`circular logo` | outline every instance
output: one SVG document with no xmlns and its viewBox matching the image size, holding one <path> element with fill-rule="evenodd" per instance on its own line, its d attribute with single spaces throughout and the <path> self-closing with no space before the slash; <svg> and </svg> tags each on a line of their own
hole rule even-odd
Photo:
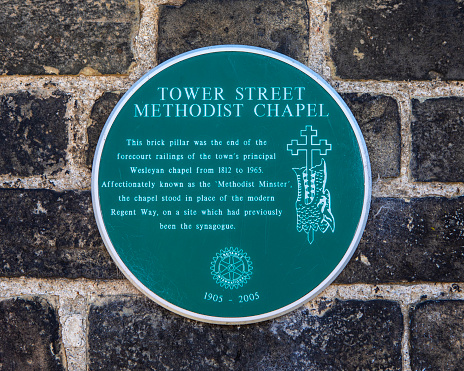
<svg viewBox="0 0 464 371">
<path fill-rule="evenodd" d="M 211 263 L 211 273 L 216 282 L 222 287 L 229 289 L 237 289 L 247 283 L 252 273 L 252 263 L 249 257 L 241 249 L 232 247 L 223 249 L 218 253 L 216 255 Z"/>
</svg>

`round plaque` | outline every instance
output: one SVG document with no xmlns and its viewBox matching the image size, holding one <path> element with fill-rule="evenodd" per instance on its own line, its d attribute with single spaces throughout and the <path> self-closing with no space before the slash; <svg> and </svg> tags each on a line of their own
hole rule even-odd
<svg viewBox="0 0 464 371">
<path fill-rule="evenodd" d="M 180 55 L 154 68 L 129 89 L 112 112 L 102 132 L 95 154 L 92 177 L 92 197 L 97 223 L 107 249 L 120 269 L 135 286 L 160 305 L 184 316 L 206 322 L 225 324 L 251 323 L 282 315 L 313 298 L 335 279 L 352 256 L 363 232 L 369 209 L 371 188 L 370 167 L 365 143 L 355 119 L 338 94 L 316 74 L 305 66 L 283 55 L 259 48 L 240 46 L 221 46 L 201 49 Z"/>
</svg>

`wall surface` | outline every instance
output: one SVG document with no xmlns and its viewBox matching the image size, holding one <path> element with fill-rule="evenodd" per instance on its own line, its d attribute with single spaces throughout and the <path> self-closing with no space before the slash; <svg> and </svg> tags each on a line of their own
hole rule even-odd
<svg viewBox="0 0 464 371">
<path fill-rule="evenodd" d="M 27 1 L 11 0 L 0 4 L 0 329 L 0 370 L 303 370 L 461 370 L 464 353 L 464 85 L 464 4 L 462 0 L 188 0 L 183 4 L 174 0 L 109 0 Z M 109 114 L 123 93 L 149 69 L 177 54 L 200 47 L 220 44 L 247 44 L 275 50 L 308 65 L 340 93 L 353 112 L 365 136 L 372 164 L 373 198 L 367 227 L 354 257 L 336 281 L 317 298 L 285 316 L 258 324 L 229 327 L 199 323 L 170 313 L 142 296 L 119 272 L 103 246 L 93 215 L 90 192 L 91 164 L 98 136 Z"/>
</svg>

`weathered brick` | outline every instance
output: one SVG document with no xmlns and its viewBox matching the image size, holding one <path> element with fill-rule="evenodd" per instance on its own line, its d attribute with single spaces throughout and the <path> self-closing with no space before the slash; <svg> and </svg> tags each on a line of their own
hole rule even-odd
<svg viewBox="0 0 464 371">
<path fill-rule="evenodd" d="M 242 44 L 267 48 L 287 55 L 305 64 L 308 57 L 309 23 L 309 14 L 306 2 L 301 0 L 192 0 L 188 0 L 181 8 L 166 6 L 162 8 L 160 17 L 159 32 L 158 60 L 162 62 L 174 56 L 197 48 L 215 45 L 228 44 Z"/>
<path fill-rule="evenodd" d="M 120 275 L 103 245 L 93 216 L 90 191 L 78 192 L 72 191 L 60 192 L 41 190 L 0 189 L 0 276 L 7 277 L 25 276 L 30 277 L 60 277 L 75 278 L 79 277 L 94 278 L 118 278 Z"/>
<path fill-rule="evenodd" d="M 87 129 L 88 147 L 86 154 L 86 163 L 89 168 L 91 168 L 96 147 L 102 130 L 111 112 L 123 95 L 123 93 L 106 92 L 98 99 L 96 101 L 92 108 L 90 118 L 90 124 Z"/>
<path fill-rule="evenodd" d="M 222 326 L 205 324 L 185 319 L 163 309 L 146 299 L 126 297 L 102 298 L 92 304 L 89 313 L 89 370 L 173 369 L 178 370 L 201 370 L 205 369 L 244 370 L 399 370 L 401 366 L 401 342 L 403 327 L 401 310 L 398 304 L 390 301 L 333 301 L 322 316 L 311 315 L 307 309 L 300 308 L 282 318 L 253 325 L 237 326 Z"/>
<path fill-rule="evenodd" d="M 438 197 L 412 199 L 408 202 L 402 199 L 380 198 L 373 200 L 366 228 L 358 248 L 350 262 L 338 278 L 336 282 L 345 283 L 376 283 L 399 282 L 403 281 L 460 282 L 464 281 L 464 255 L 462 251 L 464 240 L 464 197 L 449 199 Z"/>
<path fill-rule="evenodd" d="M 337 0 L 332 2 L 330 18 L 331 48 L 331 55 L 336 68 L 336 76 L 347 79 L 429 80 L 434 79 L 455 80 L 464 79 L 464 35 L 462 28 L 464 17 L 464 5 L 461 1 L 451 0 L 412 0 L 408 1 L 394 0 L 388 1 L 366 0 Z"/>
<path fill-rule="evenodd" d="M 412 103 L 413 120 L 411 124 L 412 140 L 412 150 L 411 171 L 415 180 L 422 181 L 463 182 L 464 178 L 464 129 L 464 98 L 452 97 L 429 99 L 422 102 L 414 99 Z"/>
<path fill-rule="evenodd" d="M 53 371 L 64 370 L 63 363 L 63 349 L 59 334 L 59 324 L 55 310 L 47 301 L 38 297 L 32 298 L 17 298 L 0 301 L 0 370 L 48 370 Z"/>
<path fill-rule="evenodd" d="M 138 0 L 83 0 L 53 1 L 35 0 L 29 1 L 11 0 L 2 2 L 2 10 L 0 14 L 0 74 L 41 75 L 50 73 L 69 74 L 78 74 L 82 69 L 89 67 L 103 74 L 126 73 L 134 59 L 131 49 L 132 36 L 138 24 Z"/>
<path fill-rule="evenodd" d="M 399 176 L 400 170 L 401 143 L 399 108 L 397 102 L 393 98 L 381 95 L 361 94 L 342 94 L 342 97 L 350 108 L 358 123 L 365 139 L 371 164 L 372 177 L 374 180 L 380 177 L 395 177 Z"/>
<path fill-rule="evenodd" d="M 58 92 L 53 96 L 47 98 L 31 95 L 28 91 L 0 96 L 0 174 L 8 174 L 22 176 L 53 174 L 61 170 L 66 163 L 66 150 L 68 142 L 67 126 L 65 118 L 66 110 L 66 104 L 69 98 L 67 95 Z"/>
<path fill-rule="evenodd" d="M 463 367 L 462 361 L 464 357 L 464 323 L 462 319 L 464 318 L 464 301 L 452 300 L 443 300 L 441 301 L 429 301 L 423 302 L 415 306 L 410 312 L 411 321 L 410 326 L 411 335 L 410 340 L 411 369 L 416 370 L 461 370 Z"/>
</svg>

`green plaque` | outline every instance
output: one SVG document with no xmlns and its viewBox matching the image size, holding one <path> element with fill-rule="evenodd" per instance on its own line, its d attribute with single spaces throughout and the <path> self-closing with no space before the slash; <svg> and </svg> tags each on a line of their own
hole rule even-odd
<svg viewBox="0 0 464 371">
<path fill-rule="evenodd" d="M 97 223 L 107 249 L 121 270 L 134 285 L 157 303 L 183 316 L 211 323 L 232 324 L 257 322 L 284 314 L 313 298 L 334 280 L 352 256 L 361 237 L 368 214 L 371 190 L 370 167 L 365 143 L 355 119 L 338 94 L 316 74 L 305 66 L 283 55 L 259 48 L 240 46 L 221 46 L 199 49 L 176 57 L 154 68 L 129 89 L 114 109 L 103 130 L 95 154 L 92 178 L 92 196 Z"/>
</svg>

